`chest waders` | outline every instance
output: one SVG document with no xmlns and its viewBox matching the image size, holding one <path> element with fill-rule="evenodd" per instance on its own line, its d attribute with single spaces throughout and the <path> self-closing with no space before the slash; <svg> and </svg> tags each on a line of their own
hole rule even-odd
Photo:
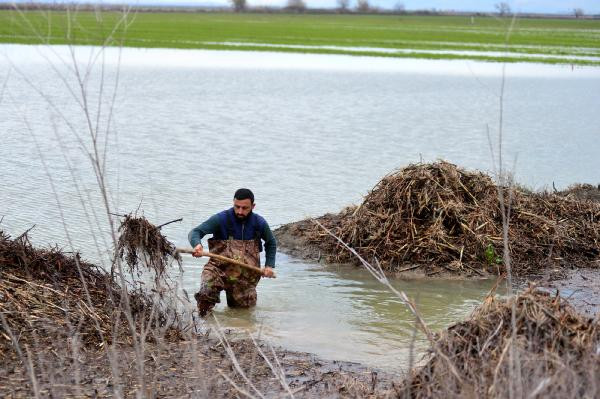
<svg viewBox="0 0 600 399">
<path fill-rule="evenodd" d="M 256 287 L 261 277 L 259 273 L 228 263 L 211 258 L 204 267 L 201 277 L 201 284 L 200 291 L 195 296 L 200 316 L 204 317 L 220 300 L 220 294 L 222 290 L 226 290 L 227 303 L 228 307 L 237 307 L 248 308 L 256 305 L 257 298 Z M 260 267 L 260 242 L 258 238 L 250 240 L 235 240 L 231 234 L 227 240 L 208 239 L 208 243 L 210 252 L 241 261 L 252 266 Z"/>
</svg>

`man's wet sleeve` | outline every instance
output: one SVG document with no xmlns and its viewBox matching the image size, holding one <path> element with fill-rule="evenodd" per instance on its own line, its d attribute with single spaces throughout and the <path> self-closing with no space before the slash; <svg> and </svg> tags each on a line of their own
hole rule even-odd
<svg viewBox="0 0 600 399">
<path fill-rule="evenodd" d="M 199 244 L 200 244 L 203 237 L 208 234 L 213 234 L 220 229 L 220 221 L 217 213 L 207 220 L 190 231 L 188 235 L 188 239 L 192 247 L 193 248 Z"/>
<path fill-rule="evenodd" d="M 267 222 L 265 225 L 263 232 L 263 236 L 265 252 L 265 266 L 273 268 L 275 267 L 276 250 L 277 244 L 276 240 Z"/>
</svg>

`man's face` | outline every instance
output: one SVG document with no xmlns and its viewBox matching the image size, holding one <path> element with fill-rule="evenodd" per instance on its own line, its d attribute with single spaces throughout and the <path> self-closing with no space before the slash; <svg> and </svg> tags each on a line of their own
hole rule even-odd
<svg viewBox="0 0 600 399">
<path fill-rule="evenodd" d="M 254 208 L 255 204 L 252 203 L 250 199 L 239 200 L 234 198 L 233 209 L 234 207 L 235 216 L 240 220 L 245 220 Z"/>
</svg>

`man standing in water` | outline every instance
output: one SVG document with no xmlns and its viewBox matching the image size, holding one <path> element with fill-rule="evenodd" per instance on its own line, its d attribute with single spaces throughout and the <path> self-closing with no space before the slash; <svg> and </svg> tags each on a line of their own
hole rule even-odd
<svg viewBox="0 0 600 399">
<path fill-rule="evenodd" d="M 188 238 L 194 250 L 193 257 L 202 257 L 203 247 L 200 240 L 209 233 L 214 236 L 208 240 L 210 252 L 238 260 L 253 266 L 260 267 L 260 254 L 263 240 L 266 254 L 265 266 L 262 275 L 266 277 L 274 277 L 274 273 L 276 249 L 276 241 L 265 219 L 252 211 L 255 206 L 253 193 L 250 189 L 241 188 L 234 193 L 233 207 L 216 214 L 192 230 L 188 233 Z M 228 307 L 251 307 L 256 305 L 257 298 L 256 287 L 261 276 L 259 273 L 248 270 L 235 265 L 221 262 L 212 258 L 204 267 L 201 277 L 201 285 L 200 290 L 195 296 L 200 316 L 204 317 L 220 300 L 220 292 L 225 289 Z"/>
</svg>

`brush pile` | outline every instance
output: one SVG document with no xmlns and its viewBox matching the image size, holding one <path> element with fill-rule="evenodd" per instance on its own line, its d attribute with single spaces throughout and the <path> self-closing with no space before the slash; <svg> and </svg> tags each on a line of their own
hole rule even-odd
<svg viewBox="0 0 600 399">
<path fill-rule="evenodd" d="M 446 162 L 411 165 L 383 178 L 365 198 L 361 205 L 347 208 L 337 215 L 328 214 L 315 219 L 368 260 L 378 259 L 384 270 L 392 271 L 420 267 L 429 275 L 445 270 L 454 273 L 472 274 L 484 271 L 500 274 L 504 271 L 503 258 L 503 222 L 499 196 L 499 187 L 484 173 L 466 171 Z M 536 273 L 548 267 L 566 264 L 573 266 L 600 266 L 600 204 L 546 193 L 531 193 L 523 190 L 502 188 L 503 197 L 510 202 L 509 244 L 514 275 L 524 275 Z M 289 226 L 288 232 L 308 245 L 321 251 L 329 262 L 356 262 L 355 257 L 312 220 L 308 219 Z"/>
<path fill-rule="evenodd" d="M 600 202 L 600 183 L 596 186 L 589 184 L 576 184 L 569 186 L 566 190 L 558 192 L 557 194 L 566 197 L 582 200 L 587 200 L 591 201 Z"/>
<path fill-rule="evenodd" d="M 120 234 L 117 246 L 117 253 L 120 259 L 125 260 L 130 272 L 140 274 L 142 273 L 139 260 L 142 260 L 141 264 L 153 272 L 157 280 L 162 278 L 168 265 L 173 258 L 180 264 L 181 260 L 180 255 L 175 251 L 176 247 L 165 238 L 160 232 L 160 228 L 153 225 L 145 217 L 135 217 L 130 214 L 125 216 L 118 230 Z"/>
<path fill-rule="evenodd" d="M 76 336 L 84 347 L 98 347 L 111 342 L 130 344 L 133 336 L 125 312 L 130 316 L 134 324 L 155 325 L 167 332 L 165 336 L 175 339 L 178 335 L 177 320 L 171 312 L 167 312 L 150 297 L 140 291 L 126 291 L 113 281 L 105 271 L 80 259 L 79 255 L 67 256 L 59 248 L 43 249 L 33 249 L 26 235 L 13 239 L 0 230 L 0 359 L 14 353 L 14 347 L 35 349 L 53 342 L 66 342 Z"/>
<path fill-rule="evenodd" d="M 411 373 L 400 390 L 404 397 L 417 398 L 441 397 L 445 398 L 462 397 L 600 397 L 600 322 L 580 315 L 561 297 L 530 289 L 508 300 L 497 300 L 489 296 L 482 306 L 468 320 L 457 324 L 444 331 L 436 343 L 437 350 L 446 356 L 445 360 L 435 352 L 424 366 Z M 457 371 L 458 377 L 449 371 L 448 362 L 452 363 Z M 512 317 L 514 307 L 514 322 Z"/>
</svg>

